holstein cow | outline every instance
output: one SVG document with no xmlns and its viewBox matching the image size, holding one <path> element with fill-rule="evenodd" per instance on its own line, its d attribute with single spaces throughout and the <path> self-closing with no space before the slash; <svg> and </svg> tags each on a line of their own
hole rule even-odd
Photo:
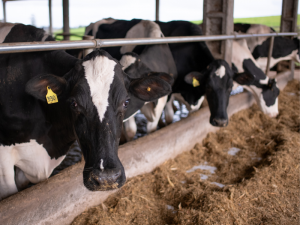
<svg viewBox="0 0 300 225">
<path fill-rule="evenodd" d="M 120 63 L 103 50 L 98 50 L 89 54 L 82 60 L 78 60 L 63 51 L 57 51 L 5 54 L 0 54 L 0 125 L 0 200 L 15 193 L 28 182 L 36 183 L 48 178 L 55 167 L 61 163 L 72 143 L 77 140 L 84 155 L 85 163 L 83 174 L 83 181 L 86 188 L 92 191 L 107 190 L 118 188 L 122 186 L 126 179 L 123 167 L 117 155 L 119 140 L 123 121 L 129 102 L 129 94 L 145 102 L 157 99 L 171 92 L 171 86 L 161 78 L 165 74 L 151 74 L 146 77 L 134 79 L 125 74 Z M 8 27 L 3 43 L 17 42 L 52 41 L 52 37 L 45 34 L 44 30 L 29 26 L 19 24 Z M 16 176 L 13 167 L 17 168 Z"/>
<path fill-rule="evenodd" d="M 185 104 L 189 110 L 195 110 L 199 108 L 205 96 L 206 96 L 211 114 L 210 119 L 210 123 L 215 126 L 226 126 L 228 122 L 227 108 L 230 94 L 234 80 L 241 84 L 250 84 L 254 79 L 252 75 L 244 73 L 238 74 L 234 74 L 226 61 L 222 60 L 215 60 L 205 42 L 193 42 L 189 43 L 185 43 L 169 44 L 178 72 L 178 76 L 172 88 L 172 93 L 175 93 L 171 99 L 176 99 Z M 180 21 L 162 22 L 156 21 L 159 25 L 165 37 L 174 36 L 186 36 L 203 35 L 200 27 L 192 23 L 185 21 Z M 172 101 L 169 101 L 165 109 L 166 121 L 168 123 L 172 122 L 173 116 L 174 114 L 172 106 Z"/>
<path fill-rule="evenodd" d="M 176 66 L 169 48 L 168 44 L 158 44 L 160 45 L 136 46 L 132 45 L 128 46 L 108 48 L 104 48 L 114 57 L 121 60 L 119 62 L 123 65 L 123 69 L 129 76 L 134 77 L 147 76 L 151 71 L 158 72 L 164 72 L 172 75 L 175 80 L 177 76 Z M 158 25 L 151 21 L 134 19 L 130 21 L 108 19 L 104 19 L 91 25 L 86 28 L 86 34 L 92 34 L 97 38 L 147 38 L 161 38 L 163 35 Z M 159 120 L 167 100 L 167 96 L 164 96 L 156 102 L 150 102 L 142 107 L 141 111 L 146 117 L 148 121 L 147 126 L 147 131 L 150 132 L 155 131 Z M 132 140 L 136 132 L 137 128 L 135 122 L 134 117 L 130 117 L 124 124 L 125 135 L 127 140 Z M 161 78 L 172 84 L 174 79 L 168 79 L 165 76 Z M 132 98 L 131 103 L 134 104 L 140 104 L 140 101 Z"/>
<path fill-rule="evenodd" d="M 254 82 L 250 85 L 244 86 L 243 87 L 254 94 L 255 99 L 263 112 L 271 117 L 276 117 L 278 113 L 278 96 L 280 92 L 275 79 L 268 78 L 265 74 L 260 68 L 258 64 L 253 57 L 248 47 L 247 43 L 245 39 L 241 39 L 239 40 L 233 40 L 232 51 L 232 67 L 233 71 L 237 74 L 242 74 L 244 73 L 253 75 L 255 78 Z"/>
<path fill-rule="evenodd" d="M 286 37 L 276 36 L 274 39 L 274 43 L 272 55 L 270 62 L 270 67 L 272 67 L 281 61 L 286 60 L 292 60 L 299 63 L 300 61 L 300 53 L 299 46 L 300 40 L 297 38 L 291 39 Z M 271 38 L 265 37 L 254 37 L 252 38 L 247 38 L 247 43 L 250 50 L 254 58 L 257 62 L 260 68 L 264 71 L 266 70 L 267 61 L 270 42 Z M 258 24 L 249 24 L 235 23 L 234 26 L 234 31 L 243 33 L 252 34 L 258 34 L 271 33 L 275 32 L 274 29 L 264 25 Z"/>
</svg>

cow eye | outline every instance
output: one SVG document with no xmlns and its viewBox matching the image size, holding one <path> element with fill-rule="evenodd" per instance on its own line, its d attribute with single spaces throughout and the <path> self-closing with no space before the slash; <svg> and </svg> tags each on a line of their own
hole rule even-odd
<svg viewBox="0 0 300 225">
<path fill-rule="evenodd" d="M 128 99 L 123 103 L 123 107 L 126 108 L 128 107 L 130 99 Z"/>
<path fill-rule="evenodd" d="M 77 102 L 74 100 L 72 100 L 71 102 L 71 106 L 74 110 L 77 106 Z"/>
</svg>

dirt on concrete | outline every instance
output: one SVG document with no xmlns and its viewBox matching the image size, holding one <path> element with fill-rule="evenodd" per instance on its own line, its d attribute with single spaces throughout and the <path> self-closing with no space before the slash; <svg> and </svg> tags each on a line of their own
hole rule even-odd
<svg viewBox="0 0 300 225">
<path fill-rule="evenodd" d="M 117 224 L 268 224 L 288 225 L 299 224 L 300 188 L 299 174 L 300 128 L 300 83 L 293 79 L 280 94 L 279 101 L 279 115 L 275 118 L 270 118 L 262 113 L 256 104 L 246 110 L 241 111 L 232 116 L 228 126 L 215 133 L 209 133 L 201 144 L 196 144 L 194 148 L 165 163 L 150 173 L 138 176 L 128 180 L 126 184 L 117 193 L 110 196 L 103 204 L 86 210 L 73 221 L 72 225 Z"/>
</svg>

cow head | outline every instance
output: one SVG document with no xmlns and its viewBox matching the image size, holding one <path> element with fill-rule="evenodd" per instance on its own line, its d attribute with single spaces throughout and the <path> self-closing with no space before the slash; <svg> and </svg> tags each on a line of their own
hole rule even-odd
<svg viewBox="0 0 300 225">
<path fill-rule="evenodd" d="M 300 40 L 298 38 L 294 38 L 293 41 L 295 44 L 296 48 L 298 51 L 294 59 L 294 61 L 295 61 L 299 63 L 300 63 Z"/>
<path fill-rule="evenodd" d="M 198 72 L 192 72 L 185 76 L 185 82 L 194 86 L 197 90 L 199 96 L 203 95 L 205 94 L 208 102 L 211 114 L 210 119 L 210 123 L 214 126 L 218 126 L 220 127 L 227 126 L 228 122 L 227 107 L 229 102 L 229 98 L 232 88 L 233 84 L 233 80 L 236 78 L 228 64 L 225 60 L 215 60 L 211 63 L 210 63 L 206 70 L 200 73 Z M 240 79 L 246 79 L 244 80 L 252 79 L 251 77 L 241 76 Z"/>
<path fill-rule="evenodd" d="M 161 80 L 161 84 L 165 83 L 164 86 L 165 89 L 170 91 L 172 91 L 168 88 L 171 87 L 174 81 L 173 77 L 169 74 L 161 72 L 154 72 L 149 69 L 142 61 L 139 55 L 135 53 L 131 52 L 128 52 L 123 55 L 120 61 L 121 64 L 125 73 L 128 74 L 131 79 L 141 78 L 142 79 L 157 79 Z M 124 120 L 128 119 L 128 118 L 140 109 L 147 101 L 140 98 L 135 97 L 130 94 L 131 102 L 130 106 L 125 114 Z M 156 91 L 153 90 L 155 95 Z"/>
<path fill-rule="evenodd" d="M 251 86 L 247 87 L 247 85 L 245 88 L 250 90 L 254 95 L 258 104 L 259 104 L 261 111 L 271 117 L 276 117 L 278 114 L 278 98 L 280 91 L 277 85 L 277 83 L 275 79 L 271 79 L 267 77 L 263 80 L 257 80 L 257 77 Z"/>
<path fill-rule="evenodd" d="M 122 128 L 122 124 L 127 108 L 130 104 L 130 95 L 142 100 L 143 101 L 151 101 L 169 93 L 171 89 L 163 80 L 156 76 L 137 79 L 129 78 L 122 69 L 120 63 L 114 59 L 106 52 L 102 50 L 98 50 L 89 54 L 82 60 L 78 61 L 75 67 L 61 78 L 54 75 L 46 75 L 34 77 L 26 85 L 26 91 L 36 98 L 42 101 L 46 111 L 56 108 L 55 114 L 52 117 L 58 116 L 64 112 L 64 122 L 69 123 L 75 135 L 83 153 L 85 161 L 83 176 L 84 185 L 91 191 L 103 191 L 118 188 L 124 184 L 126 179 L 124 169 L 118 157 L 118 150 L 119 140 Z M 51 88 L 58 98 L 58 103 L 48 104 L 46 102 L 47 87 Z"/>
</svg>

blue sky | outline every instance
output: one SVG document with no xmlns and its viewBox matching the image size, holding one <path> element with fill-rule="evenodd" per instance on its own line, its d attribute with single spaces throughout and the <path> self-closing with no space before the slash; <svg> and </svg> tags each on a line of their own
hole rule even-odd
<svg viewBox="0 0 300 225">
<path fill-rule="evenodd" d="M 155 20 L 155 0 L 73 0 L 69 0 L 70 8 L 70 27 L 85 26 L 92 22 L 108 17 L 112 17 L 118 19 L 125 19 L 129 20 L 133 18 L 137 18 Z M 33 20 L 36 26 L 41 27 L 45 27 L 49 25 L 48 0 L 25 0 L 23 1 L 14 1 L 6 3 L 7 19 L 8 22 L 18 22 L 26 24 L 32 24 Z M 203 18 L 203 0 L 160 0 L 160 20 L 164 21 L 177 20 L 198 20 Z M 281 15 L 281 10 L 282 0 L 235 0 L 234 11 L 234 18 L 255 17 L 264 16 Z M 56 29 L 62 27 L 62 0 L 52 0 L 52 5 L 53 25 Z M 3 13 L 2 4 L 0 4 L 0 19 L 3 19 Z M 300 12 L 300 3 L 298 9 L 298 15 Z"/>
</svg>

